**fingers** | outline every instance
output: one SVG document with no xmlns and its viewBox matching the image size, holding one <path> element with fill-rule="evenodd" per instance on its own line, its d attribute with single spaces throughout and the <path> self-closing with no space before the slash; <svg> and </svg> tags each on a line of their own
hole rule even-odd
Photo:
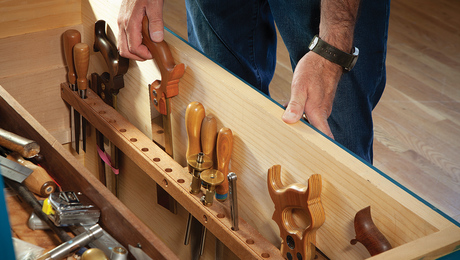
<svg viewBox="0 0 460 260">
<path fill-rule="evenodd" d="M 144 1 L 140 0 L 132 2 L 123 1 L 118 17 L 119 34 L 118 35 L 118 48 L 121 56 L 131 59 L 142 61 L 152 58 L 152 55 L 146 46 L 142 44 L 142 21 L 144 16 L 147 15 L 149 22 L 149 32 L 151 40 L 156 42 L 160 42 L 164 39 L 163 10 L 163 0 L 151 1 Z"/>
</svg>

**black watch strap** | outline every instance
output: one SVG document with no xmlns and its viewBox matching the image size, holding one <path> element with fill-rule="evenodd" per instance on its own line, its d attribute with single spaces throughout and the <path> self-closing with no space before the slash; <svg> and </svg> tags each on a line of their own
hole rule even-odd
<svg viewBox="0 0 460 260">
<path fill-rule="evenodd" d="M 357 61 L 359 52 L 358 48 L 354 47 L 352 54 L 344 52 L 337 48 L 329 44 L 318 37 L 316 34 L 312 41 L 310 42 L 309 49 L 314 52 L 318 54 L 328 60 L 343 67 L 345 71 L 349 71 L 353 68 Z"/>
</svg>

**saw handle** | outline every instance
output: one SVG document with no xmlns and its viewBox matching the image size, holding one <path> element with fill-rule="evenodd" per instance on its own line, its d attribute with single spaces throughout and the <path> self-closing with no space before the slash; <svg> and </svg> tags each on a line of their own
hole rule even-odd
<svg viewBox="0 0 460 260">
<path fill-rule="evenodd" d="M 148 48 L 157 64 L 161 74 L 161 82 L 157 81 L 151 84 L 155 88 L 150 89 L 151 97 L 154 106 L 161 114 L 165 115 L 170 112 L 166 108 L 166 98 L 171 98 L 179 94 L 179 89 L 178 84 L 185 71 L 185 65 L 182 63 L 176 65 L 172 56 L 169 46 L 165 41 L 157 42 L 153 42 L 150 38 L 148 20 L 147 16 L 144 16 L 142 24 L 142 34 L 143 38 L 142 43 Z"/>
<path fill-rule="evenodd" d="M 74 29 L 66 30 L 63 34 L 63 43 L 65 60 L 67 64 L 68 68 L 67 79 L 68 77 L 68 82 L 71 84 L 76 84 L 76 74 L 74 65 L 73 52 L 73 48 L 77 43 L 81 42 L 81 36 L 80 32 Z"/>
<path fill-rule="evenodd" d="M 74 47 L 73 51 L 74 53 L 75 67 L 77 75 L 77 85 L 79 90 L 86 90 L 88 86 L 87 74 L 89 66 L 89 47 L 87 44 L 83 43 L 77 43 Z"/>
<path fill-rule="evenodd" d="M 128 71 L 129 63 L 129 59 L 120 56 L 115 43 L 109 39 L 106 33 L 106 22 L 103 20 L 98 20 L 95 24 L 95 41 L 93 47 L 93 51 L 101 53 L 108 67 L 110 76 L 109 75 L 108 89 L 109 93 L 113 93 L 117 94 L 120 89 L 124 87 L 123 75 Z"/>
<path fill-rule="evenodd" d="M 218 134 L 216 147 L 217 165 L 217 170 L 223 173 L 225 177 L 229 174 L 229 166 L 231 158 L 233 146 L 233 134 L 230 128 L 225 128 L 221 128 Z M 224 201 L 227 199 L 229 187 L 228 186 L 228 179 L 224 177 L 224 181 L 216 187 L 216 199 L 220 201 Z"/>
</svg>

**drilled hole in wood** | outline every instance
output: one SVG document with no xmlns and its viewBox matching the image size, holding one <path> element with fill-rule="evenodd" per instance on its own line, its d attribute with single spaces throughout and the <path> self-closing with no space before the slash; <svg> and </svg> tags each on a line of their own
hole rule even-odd
<svg viewBox="0 0 460 260">
<path fill-rule="evenodd" d="M 159 158 L 153 158 L 153 161 L 155 162 L 159 162 L 162 160 Z"/>
<path fill-rule="evenodd" d="M 158 129 L 157 134 L 163 134 L 165 132 L 163 130 L 159 130 Z"/>
<path fill-rule="evenodd" d="M 250 239 L 247 239 L 246 242 L 248 244 L 254 244 L 254 240 Z"/>
<path fill-rule="evenodd" d="M 216 215 L 218 216 L 216 217 L 221 218 L 225 218 L 225 214 L 220 213 Z"/>
<path fill-rule="evenodd" d="M 99 114 L 106 114 L 106 111 L 99 111 Z"/>
<path fill-rule="evenodd" d="M 165 171 L 168 172 L 168 173 L 174 171 L 170 168 L 166 168 Z"/>
<path fill-rule="evenodd" d="M 135 138 L 131 138 L 130 141 L 133 142 L 137 142 L 137 139 Z"/>
<path fill-rule="evenodd" d="M 165 187 L 168 187 L 168 181 L 165 179 L 163 179 L 163 183 Z"/>
<path fill-rule="evenodd" d="M 260 255 L 264 258 L 268 258 L 271 256 L 267 253 L 263 253 Z"/>
<path fill-rule="evenodd" d="M 119 131 L 123 133 L 127 131 L 126 129 L 120 129 Z"/>
<path fill-rule="evenodd" d="M 144 152 L 148 152 L 150 150 L 147 148 L 142 148 L 141 150 Z"/>
<path fill-rule="evenodd" d="M 203 215 L 203 219 L 206 224 L 207 222 L 207 216 L 205 215 Z"/>
<path fill-rule="evenodd" d="M 109 119 L 108 122 L 108 123 L 112 123 L 111 124 L 116 122 L 117 121 L 113 119 Z"/>
<path fill-rule="evenodd" d="M 185 183 L 185 180 L 183 179 L 178 179 L 177 182 L 180 183 Z"/>
</svg>

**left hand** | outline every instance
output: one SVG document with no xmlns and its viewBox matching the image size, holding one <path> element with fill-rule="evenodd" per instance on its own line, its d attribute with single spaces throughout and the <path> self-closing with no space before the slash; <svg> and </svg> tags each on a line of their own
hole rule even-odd
<svg viewBox="0 0 460 260">
<path fill-rule="evenodd" d="M 331 113 L 337 86 L 343 71 L 342 67 L 327 60 L 315 53 L 310 51 L 301 58 L 295 69 L 291 86 L 291 97 L 287 107 L 282 117 L 283 121 L 290 124 L 299 121 L 305 112 L 307 120 L 320 131 L 332 138 L 334 138 L 327 120 Z"/>
</svg>

